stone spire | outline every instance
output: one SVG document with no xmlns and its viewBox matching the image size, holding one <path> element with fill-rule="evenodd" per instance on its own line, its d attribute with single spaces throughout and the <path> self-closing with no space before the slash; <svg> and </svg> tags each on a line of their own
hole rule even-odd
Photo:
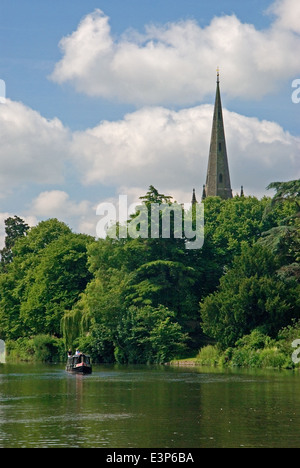
<svg viewBox="0 0 300 468">
<path fill-rule="evenodd" d="M 205 189 L 205 196 L 218 196 L 224 199 L 232 198 L 232 193 L 227 155 L 226 144 L 223 120 L 222 107 L 219 80 L 219 69 L 217 69 L 217 84 L 215 102 L 211 138 L 206 182 Z"/>
</svg>

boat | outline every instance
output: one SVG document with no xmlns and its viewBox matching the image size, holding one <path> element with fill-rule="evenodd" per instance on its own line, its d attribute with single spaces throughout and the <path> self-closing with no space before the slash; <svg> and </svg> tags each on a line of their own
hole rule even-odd
<svg viewBox="0 0 300 468">
<path fill-rule="evenodd" d="M 66 368 L 66 371 L 79 374 L 91 374 L 92 372 L 92 367 L 91 363 L 90 356 L 87 355 L 83 353 L 79 353 L 81 354 L 76 354 L 68 357 Z"/>
</svg>

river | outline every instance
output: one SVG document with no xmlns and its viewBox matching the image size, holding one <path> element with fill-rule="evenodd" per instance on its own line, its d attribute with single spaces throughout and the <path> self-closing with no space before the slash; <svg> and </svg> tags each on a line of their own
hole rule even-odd
<svg viewBox="0 0 300 468">
<path fill-rule="evenodd" d="M 88 376 L 77 376 L 66 373 L 63 365 L 0 364 L 0 448 L 208 448 L 273 447 L 300 448 L 300 373 L 291 371 L 220 370 L 197 368 L 130 366 L 94 366 L 93 374 Z"/>
</svg>

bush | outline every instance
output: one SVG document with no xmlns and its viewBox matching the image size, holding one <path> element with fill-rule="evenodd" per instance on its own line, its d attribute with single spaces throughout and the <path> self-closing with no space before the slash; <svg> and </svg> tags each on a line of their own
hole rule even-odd
<svg viewBox="0 0 300 468">
<path fill-rule="evenodd" d="M 33 347 L 35 360 L 45 362 L 51 362 L 64 360 L 65 352 L 63 340 L 48 335 L 44 335 L 36 335 L 33 339 Z"/>
<path fill-rule="evenodd" d="M 249 334 L 240 339 L 236 342 L 236 346 L 246 348 L 250 350 L 254 350 L 263 349 L 267 346 L 269 346 L 272 342 L 271 338 L 262 331 L 261 328 L 256 328 Z"/>
<path fill-rule="evenodd" d="M 6 346 L 7 360 L 10 361 L 18 360 L 23 361 L 33 361 L 34 357 L 33 340 L 26 338 L 20 338 L 16 340 L 6 340 Z"/>
<path fill-rule="evenodd" d="M 47 335 L 37 335 L 33 338 L 20 338 L 15 341 L 8 340 L 6 343 L 6 347 L 8 360 L 33 361 L 49 362 L 64 361 L 66 355 L 64 347 L 63 340 Z"/>
<path fill-rule="evenodd" d="M 244 347 L 242 348 L 237 348 L 234 350 L 232 358 L 230 364 L 234 367 L 260 367 L 260 362 L 259 351 L 252 350 L 248 348 Z"/>
<path fill-rule="evenodd" d="M 238 340 L 232 354 L 231 365 L 239 367 L 264 368 L 281 368 L 285 366 L 286 361 L 286 357 L 283 353 L 279 351 L 276 345 L 276 341 L 272 339 L 259 328 L 257 328 L 249 334 Z"/>
<path fill-rule="evenodd" d="M 277 368 L 282 369 L 280 368 L 286 367 L 286 356 L 278 350 L 279 349 L 275 347 L 273 348 L 265 349 L 261 351 L 260 356 L 260 367 L 267 368 Z"/>
<path fill-rule="evenodd" d="M 291 325 L 288 326 L 279 331 L 278 336 L 278 346 L 283 353 L 287 356 L 291 356 L 293 350 L 292 349 L 292 342 L 297 339 L 300 339 L 300 320 L 294 320 Z"/>
<path fill-rule="evenodd" d="M 216 346 L 211 345 L 207 345 L 201 349 L 200 350 L 196 358 L 197 364 L 203 365 L 214 366 L 218 365 L 221 356 L 220 352 Z"/>
<path fill-rule="evenodd" d="M 246 335 L 237 341 L 235 347 L 230 347 L 222 352 L 218 346 L 207 346 L 201 349 L 196 359 L 197 364 L 215 366 L 245 367 L 250 368 L 276 368 L 278 369 L 295 367 L 291 359 L 291 344 L 296 335 L 300 337 L 299 329 L 300 323 L 298 322 L 292 327 L 288 327 L 281 331 L 280 336 L 280 341 L 276 341 L 272 339 L 267 335 L 263 333 L 263 329 L 259 328 L 254 330 L 248 335 Z"/>
</svg>

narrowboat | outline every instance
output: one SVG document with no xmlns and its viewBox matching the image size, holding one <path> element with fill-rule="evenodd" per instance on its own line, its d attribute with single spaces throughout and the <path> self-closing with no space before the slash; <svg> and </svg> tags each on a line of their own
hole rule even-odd
<svg viewBox="0 0 300 468">
<path fill-rule="evenodd" d="M 69 356 L 68 359 L 66 367 L 66 371 L 74 373 L 83 374 L 91 374 L 92 372 L 92 367 L 91 363 L 90 356 L 86 355 L 87 354 L 79 353 L 81 354 L 76 354 L 72 356 Z"/>
</svg>

